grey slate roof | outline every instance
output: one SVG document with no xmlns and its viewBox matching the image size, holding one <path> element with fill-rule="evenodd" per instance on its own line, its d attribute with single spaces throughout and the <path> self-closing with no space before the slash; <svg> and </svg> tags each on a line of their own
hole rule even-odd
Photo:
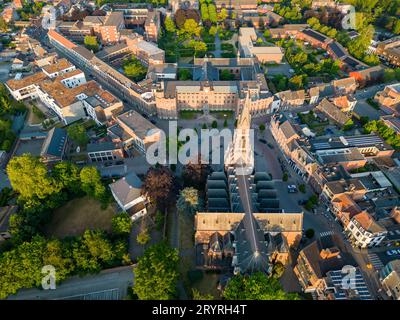
<svg viewBox="0 0 400 320">
<path fill-rule="evenodd" d="M 121 203 L 124 205 L 128 204 L 138 198 L 141 194 L 141 189 L 142 183 L 138 176 L 132 171 L 124 177 L 111 184 L 110 185 L 111 190 Z"/>
<path fill-rule="evenodd" d="M 59 157 L 61 158 L 63 154 L 67 138 L 67 132 L 65 129 L 61 128 L 52 128 L 48 133 L 48 134 L 42 147 L 41 154 L 43 156 L 48 156 Z"/>
</svg>

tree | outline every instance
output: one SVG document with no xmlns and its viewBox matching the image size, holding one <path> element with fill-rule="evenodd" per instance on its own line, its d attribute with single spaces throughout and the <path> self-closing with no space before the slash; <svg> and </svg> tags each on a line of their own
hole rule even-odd
<svg viewBox="0 0 400 320">
<path fill-rule="evenodd" d="M 167 300 L 174 297 L 176 290 L 176 284 L 179 276 L 178 269 L 179 256 L 177 250 L 168 246 L 165 242 L 161 242 L 152 246 L 145 250 L 144 255 L 138 259 L 137 267 L 134 270 L 135 278 L 133 290 L 137 295 L 140 300 Z"/>
<path fill-rule="evenodd" d="M 6 32 L 8 31 L 8 27 L 7 23 L 2 16 L 1 18 L 0 16 L 0 29 L 2 32 Z"/>
<path fill-rule="evenodd" d="M 81 191 L 80 180 L 80 174 L 79 169 L 76 165 L 65 161 L 63 161 L 56 164 L 53 168 L 51 172 L 51 176 L 53 177 L 60 188 L 65 189 L 72 194 L 77 194 Z"/>
<path fill-rule="evenodd" d="M 58 193 L 60 190 L 54 180 L 48 175 L 48 171 L 46 167 L 38 158 L 34 157 L 30 154 L 25 154 L 21 156 L 12 157 L 7 167 L 7 174 L 13 189 L 20 194 L 21 199 L 27 201 L 39 199 L 44 199 L 55 193 Z"/>
<path fill-rule="evenodd" d="M 193 300 L 214 300 L 214 297 L 210 294 L 201 294 L 198 290 L 193 288 L 192 290 L 192 294 Z"/>
<path fill-rule="evenodd" d="M 156 167 L 150 167 L 146 175 L 144 182 L 142 186 L 142 194 L 149 198 L 153 202 L 154 202 L 160 207 L 164 207 L 168 203 L 174 198 L 175 186 L 175 182 L 172 173 L 170 169 L 164 166 L 160 166 Z"/>
<path fill-rule="evenodd" d="M 110 265 L 114 258 L 115 257 L 113 248 L 111 242 L 107 239 L 102 231 L 96 230 L 86 230 L 83 235 L 83 236 L 73 243 L 72 256 L 75 262 L 76 266 L 79 271 L 84 273 L 89 272 L 98 272 L 104 266 Z"/>
<path fill-rule="evenodd" d="M 284 172 L 286 173 L 283 173 L 282 181 L 283 180 L 284 181 L 288 181 L 288 173 Z"/>
<path fill-rule="evenodd" d="M 182 168 L 182 175 L 183 183 L 185 187 L 194 187 L 200 190 L 204 190 L 208 175 L 211 173 L 211 169 L 209 165 L 202 162 L 200 156 L 199 157 L 197 163 L 190 162 Z"/>
<path fill-rule="evenodd" d="M 209 4 L 208 7 L 209 16 L 209 20 L 213 23 L 217 23 L 217 17 L 216 6 L 213 4 Z"/>
<path fill-rule="evenodd" d="M 83 168 L 80 173 L 81 187 L 84 192 L 88 195 L 97 199 L 100 200 L 104 199 L 106 192 L 105 188 L 101 181 L 101 177 L 96 167 L 89 166 Z"/>
<path fill-rule="evenodd" d="M 150 241 L 150 236 L 149 232 L 147 228 L 145 228 L 138 234 L 136 239 L 139 244 L 144 245 Z"/>
<path fill-rule="evenodd" d="M 190 40 L 188 44 L 188 47 L 192 48 L 196 55 L 199 52 L 203 52 L 207 51 L 207 44 L 202 41 L 194 40 Z"/>
<path fill-rule="evenodd" d="M 299 191 L 303 193 L 307 192 L 306 191 L 306 186 L 304 184 L 300 184 L 299 187 Z"/>
<path fill-rule="evenodd" d="M 225 69 L 220 71 L 220 80 L 225 81 L 235 80 L 233 79 L 235 78 L 234 74 L 231 73 L 230 70 Z"/>
<path fill-rule="evenodd" d="M 126 59 L 123 64 L 124 71 L 125 75 L 131 78 L 135 81 L 139 81 L 143 79 L 147 72 L 146 68 L 133 54 L 130 59 Z"/>
<path fill-rule="evenodd" d="M 259 130 L 263 132 L 266 128 L 265 125 L 265 123 L 264 125 L 263 123 L 259 125 Z"/>
<path fill-rule="evenodd" d="M 184 23 L 183 27 L 180 30 L 180 34 L 184 34 L 186 38 L 192 38 L 193 36 L 200 37 L 200 34 L 202 29 L 194 19 L 187 19 Z"/>
<path fill-rule="evenodd" d="M 86 132 L 86 130 L 83 124 L 71 124 L 67 129 L 68 136 L 77 144 L 81 146 L 85 146 L 89 142 L 89 138 Z"/>
<path fill-rule="evenodd" d="M 314 237 L 315 232 L 314 230 L 310 228 L 311 229 L 307 229 L 305 233 L 306 237 L 310 239 Z"/>
<path fill-rule="evenodd" d="M 191 80 L 192 78 L 192 74 L 190 70 L 185 68 L 180 68 L 178 72 L 178 76 L 179 80 L 183 81 L 187 80 Z"/>
<path fill-rule="evenodd" d="M 221 22 L 225 21 L 228 17 L 228 13 L 226 9 L 227 8 L 222 8 L 218 14 L 218 21 Z"/>
<path fill-rule="evenodd" d="M 121 212 L 113 217 L 112 220 L 112 227 L 113 233 L 118 234 L 129 234 L 131 231 L 132 225 L 132 221 L 128 213 L 124 212 Z"/>
<path fill-rule="evenodd" d="M 223 125 L 224 128 L 227 128 L 228 126 L 227 118 L 226 120 L 225 118 Z"/>
<path fill-rule="evenodd" d="M 95 36 L 85 36 L 84 41 L 84 45 L 85 45 L 87 49 L 94 51 L 92 52 L 97 52 L 99 49 L 99 45 Z"/>
<path fill-rule="evenodd" d="M 214 120 L 211 125 L 211 127 L 215 129 L 218 128 L 218 124 L 216 120 Z"/>
<path fill-rule="evenodd" d="M 299 296 L 296 294 L 289 294 L 283 291 L 279 282 L 275 277 L 267 277 L 263 272 L 257 272 L 250 275 L 236 275 L 229 280 L 223 293 L 223 297 L 228 300 L 300 300 Z"/>
<path fill-rule="evenodd" d="M 176 27 L 174 22 L 171 17 L 167 16 L 164 23 L 165 23 L 165 28 L 167 32 L 171 33 L 175 33 L 176 31 Z"/>
<path fill-rule="evenodd" d="M 192 215 L 201 208 L 201 200 L 199 196 L 198 190 L 192 187 L 188 187 L 182 190 L 181 190 L 180 194 L 178 198 L 177 205 L 178 210 L 192 214 Z"/>
<path fill-rule="evenodd" d="M 209 30 L 209 33 L 210 35 L 215 37 L 218 31 L 218 28 L 215 26 L 211 26 Z"/>
</svg>

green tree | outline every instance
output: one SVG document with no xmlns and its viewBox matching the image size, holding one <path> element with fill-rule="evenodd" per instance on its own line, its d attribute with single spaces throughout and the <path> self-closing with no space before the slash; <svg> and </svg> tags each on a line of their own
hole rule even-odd
<svg viewBox="0 0 400 320">
<path fill-rule="evenodd" d="M 215 37 L 218 31 L 218 28 L 215 26 L 211 26 L 209 30 L 209 33 L 210 35 Z"/>
<path fill-rule="evenodd" d="M 77 144 L 81 146 L 86 146 L 89 141 L 89 138 L 86 132 L 86 130 L 83 124 L 71 124 L 67 129 L 68 136 Z"/>
<path fill-rule="evenodd" d="M 149 232 L 147 228 L 146 228 L 142 230 L 140 230 L 142 231 L 138 234 L 136 239 L 139 244 L 143 245 L 147 244 L 150 240 L 151 239 L 150 236 Z"/>
<path fill-rule="evenodd" d="M 76 165 L 65 161 L 63 161 L 58 163 L 52 168 L 51 175 L 55 180 L 59 187 L 68 191 L 73 194 L 77 194 L 81 191 L 80 182 L 80 174 L 79 169 Z"/>
<path fill-rule="evenodd" d="M 113 233 L 118 234 L 129 234 L 131 231 L 132 225 L 132 221 L 128 213 L 124 212 L 121 212 L 113 217 L 112 220 L 112 227 Z"/>
<path fill-rule="evenodd" d="M 175 33 L 176 31 L 176 27 L 174 22 L 172 18 L 168 16 L 167 16 L 165 20 L 165 28 L 167 32 L 171 33 Z"/>
<path fill-rule="evenodd" d="M 193 288 L 192 290 L 192 294 L 193 300 L 214 300 L 214 297 L 210 294 L 201 294 L 198 290 Z"/>
<path fill-rule="evenodd" d="M 137 267 L 134 270 L 135 278 L 133 290 L 137 295 L 140 300 L 167 300 L 173 298 L 176 292 L 176 286 L 179 275 L 178 270 L 178 264 L 179 260 L 178 251 L 168 246 L 165 242 L 161 242 L 146 249 L 144 255 L 138 259 Z"/>
<path fill-rule="evenodd" d="M 191 80 L 192 78 L 192 74 L 190 70 L 185 68 L 180 68 L 178 72 L 178 76 L 179 80 L 183 81 L 187 80 Z"/>
<path fill-rule="evenodd" d="M 147 69 L 133 54 L 130 59 L 125 60 L 123 64 L 123 67 L 125 75 L 131 78 L 135 81 L 139 81 L 143 79 L 147 73 Z"/>
<path fill-rule="evenodd" d="M 216 120 L 214 120 L 211 125 L 211 127 L 215 129 L 218 128 L 218 124 Z"/>
<path fill-rule="evenodd" d="M 8 26 L 6 22 L 3 17 L 0 17 L 0 30 L 3 32 L 7 32 L 8 30 Z"/>
<path fill-rule="evenodd" d="M 300 184 L 299 187 L 299 191 L 303 193 L 307 192 L 306 191 L 306 186 L 304 184 Z"/>
<path fill-rule="evenodd" d="M 184 23 L 183 27 L 184 28 L 180 29 L 180 34 L 182 34 L 187 38 L 192 38 L 193 36 L 200 37 L 200 32 L 201 34 L 202 27 L 198 25 L 198 23 L 193 19 L 187 19 Z"/>
<path fill-rule="evenodd" d="M 300 300 L 299 296 L 296 294 L 289 294 L 284 291 L 276 278 L 272 277 L 268 277 L 263 273 L 257 272 L 250 275 L 236 275 L 230 279 L 223 293 L 223 297 L 228 300 Z"/>
<path fill-rule="evenodd" d="M 228 13 L 226 9 L 227 8 L 222 8 L 218 14 L 218 21 L 220 22 L 224 22 L 228 17 Z"/>
<path fill-rule="evenodd" d="M 227 119 L 225 119 L 223 125 L 224 128 L 227 128 L 228 127 L 228 123 Z"/>
<path fill-rule="evenodd" d="M 86 230 L 81 238 L 73 244 L 72 255 L 75 262 L 76 266 L 79 271 L 84 273 L 89 272 L 98 272 L 104 266 L 110 265 L 114 258 L 114 253 L 113 248 L 111 242 L 107 239 L 102 231 L 96 230 Z"/>
<path fill-rule="evenodd" d="M 263 124 L 263 123 L 259 125 L 259 130 L 262 132 L 266 129 L 265 124 Z"/>
<path fill-rule="evenodd" d="M 288 173 L 284 172 L 286 173 L 283 173 L 282 181 L 283 180 L 284 181 L 288 181 Z"/>
<path fill-rule="evenodd" d="M 89 166 L 83 168 L 80 173 L 81 187 L 82 189 L 86 194 L 99 200 L 103 199 L 106 193 L 106 190 L 104 186 L 101 181 L 101 177 L 100 174 L 96 168 L 97 167 Z"/>
<path fill-rule="evenodd" d="M 187 187 L 180 191 L 180 193 L 177 202 L 177 208 L 182 212 L 186 212 L 190 214 L 193 214 L 200 209 L 202 205 L 201 200 L 199 196 L 198 190 L 192 187 Z"/>
<path fill-rule="evenodd" d="M 209 4 L 208 7 L 209 16 L 209 20 L 213 23 L 217 23 L 217 15 L 216 6 L 213 4 Z"/>
<path fill-rule="evenodd" d="M 85 36 L 84 40 L 84 44 L 86 48 L 93 51 L 93 52 L 97 52 L 99 49 L 99 45 L 95 36 Z"/>
<path fill-rule="evenodd" d="M 203 41 L 193 40 L 193 39 L 189 41 L 188 46 L 189 47 L 193 49 L 195 53 L 196 54 L 200 52 L 204 52 L 207 51 L 207 45 Z"/>
<path fill-rule="evenodd" d="M 60 190 L 54 180 L 48 175 L 48 171 L 46 167 L 38 158 L 34 157 L 30 154 L 25 154 L 21 156 L 12 157 L 7 167 L 7 172 L 12 188 L 19 193 L 21 198 L 26 201 L 40 199 L 44 199 L 55 193 L 58 193 Z"/>
<path fill-rule="evenodd" d="M 307 229 L 305 233 L 306 237 L 310 239 L 314 237 L 315 232 L 314 230 L 310 228 L 311 229 Z"/>
</svg>

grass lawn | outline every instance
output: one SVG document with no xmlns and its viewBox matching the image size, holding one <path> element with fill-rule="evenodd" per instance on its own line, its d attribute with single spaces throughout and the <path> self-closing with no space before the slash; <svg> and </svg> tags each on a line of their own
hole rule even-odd
<svg viewBox="0 0 400 320">
<path fill-rule="evenodd" d="M 234 115 L 234 112 L 229 110 L 227 111 L 210 111 L 210 114 L 220 120 L 227 119 L 232 119 Z"/>
<path fill-rule="evenodd" d="M 111 231 L 111 221 L 113 216 L 117 213 L 114 206 L 110 205 L 106 210 L 102 210 L 100 202 L 89 197 L 86 196 L 81 198 L 77 198 L 70 201 L 62 207 L 55 210 L 52 220 L 46 228 L 45 232 L 47 236 L 53 236 L 59 238 L 63 238 L 67 236 L 73 236 L 80 235 L 87 229 L 99 229 L 107 231 Z"/>
<path fill-rule="evenodd" d="M 179 114 L 180 118 L 180 119 L 187 120 L 193 120 L 197 118 L 198 116 L 202 115 L 202 112 L 198 111 L 181 110 Z"/>
</svg>

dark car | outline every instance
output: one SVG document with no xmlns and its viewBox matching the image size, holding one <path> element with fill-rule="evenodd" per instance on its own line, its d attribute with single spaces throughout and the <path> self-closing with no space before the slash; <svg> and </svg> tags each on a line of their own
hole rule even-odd
<svg viewBox="0 0 400 320">
<path fill-rule="evenodd" d="M 115 164 L 118 165 L 123 165 L 124 163 L 124 161 L 122 160 L 118 160 L 118 162 L 117 160 Z"/>
</svg>

